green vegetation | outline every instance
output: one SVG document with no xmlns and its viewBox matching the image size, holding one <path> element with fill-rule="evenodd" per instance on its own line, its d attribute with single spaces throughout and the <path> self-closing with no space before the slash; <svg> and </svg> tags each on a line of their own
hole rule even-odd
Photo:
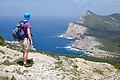
<svg viewBox="0 0 120 80">
<path fill-rule="evenodd" d="M 78 69 L 78 65 L 77 64 L 75 64 L 76 61 L 73 60 L 68 60 L 66 59 L 66 60 L 62 61 L 61 60 L 57 62 L 55 62 L 55 68 L 54 69 L 56 70 L 57 69 L 57 70 L 61 70 L 65 72 L 67 72 L 74 75 L 71 80 L 73 79 L 78 80 L 80 79 L 80 75 L 81 75 L 80 71 L 76 69 Z M 77 77 L 75 78 L 75 77 Z M 53 68 L 52 68 L 53 69 Z M 69 74 L 68 74 L 69 75 Z"/>
<path fill-rule="evenodd" d="M 120 47 L 120 43 L 117 43 L 116 45 L 119 49 Z"/>
<path fill-rule="evenodd" d="M 6 47 L 14 50 L 14 47 L 13 49 L 12 44 L 11 46 L 10 44 Z"/>
<path fill-rule="evenodd" d="M 4 76 L 0 76 L 0 80 L 9 80 L 9 78 Z"/>
<path fill-rule="evenodd" d="M 79 67 L 76 65 L 71 66 L 75 69 L 77 69 Z"/>
<path fill-rule="evenodd" d="M 87 62 L 83 62 L 83 63 L 87 65 Z"/>
<path fill-rule="evenodd" d="M 77 24 L 83 25 L 84 26 L 88 28 L 89 29 L 85 35 L 92 36 L 96 37 L 97 41 L 100 41 L 98 42 L 102 43 L 103 46 L 99 46 L 99 48 L 103 50 L 112 52 L 116 52 L 118 54 L 115 54 L 115 56 L 118 55 L 120 55 L 120 35 L 117 34 L 120 34 L 120 14 L 117 13 L 115 14 L 104 16 L 98 15 L 88 10 L 88 11 L 86 12 L 90 14 L 86 14 L 88 15 L 81 17 L 84 18 L 84 22 L 82 23 L 79 22 L 81 21 L 74 22 Z M 112 57 L 100 58 L 93 57 L 91 56 L 83 55 L 79 57 L 82 58 L 83 58 L 87 60 L 99 62 L 104 62 L 109 63 L 115 66 L 115 68 L 120 69 L 120 56 L 116 57 Z"/>
<path fill-rule="evenodd" d="M 104 75 L 103 72 L 105 72 L 99 69 L 95 68 L 94 68 L 93 72 L 95 72 L 99 74 Z"/>
<path fill-rule="evenodd" d="M 59 56 L 64 56 L 70 58 L 82 58 L 86 60 L 97 62 L 102 62 L 112 64 L 114 66 L 116 67 L 114 68 L 120 69 L 120 56 L 115 57 L 111 57 L 99 58 L 87 55 L 83 55 L 79 56 L 72 54 L 59 54 L 51 52 L 41 52 L 39 53 L 46 54 L 52 56 L 52 57 L 57 59 L 60 60 Z M 59 65 L 60 63 L 63 64 L 61 62 L 57 62 Z M 72 64 L 72 62 L 69 63 L 68 61 L 68 64 Z M 86 62 L 85 64 L 87 64 Z"/>
<path fill-rule="evenodd" d="M 60 65 L 62 65 L 63 62 L 61 61 L 57 61 L 59 62 L 55 62 L 55 64 Z"/>
<path fill-rule="evenodd" d="M 116 48 L 116 43 L 119 43 L 120 41 L 120 35 L 117 34 L 120 34 L 120 21 L 119 17 L 120 19 L 120 14 L 115 14 L 104 16 L 98 15 L 90 11 L 87 11 L 89 14 L 83 17 L 84 19 L 84 20 L 83 24 L 80 23 L 80 21 L 78 21 L 75 23 L 82 25 L 86 27 L 89 29 L 85 35 L 92 36 L 96 37 L 98 41 L 102 43 L 104 46 L 100 46 L 100 49 L 106 50 L 107 51 L 119 53 L 120 51 L 120 50 L 117 46 Z"/>
<path fill-rule="evenodd" d="M 38 53 L 45 54 L 46 54 L 53 57 L 54 58 L 58 60 L 60 60 L 60 57 L 58 56 L 65 56 L 69 58 L 75 58 L 80 57 L 78 55 L 70 54 L 63 54 L 51 52 L 45 51 L 44 52 L 40 52 Z"/>
<path fill-rule="evenodd" d="M 5 52 L 1 50 L 0 51 L 2 54 L 5 54 Z"/>
<path fill-rule="evenodd" d="M 65 72 L 66 71 L 68 71 L 64 68 L 63 61 L 59 61 L 54 63 L 56 64 L 55 69 L 59 68 L 57 69 L 61 70 Z"/>
<path fill-rule="evenodd" d="M 96 62 L 102 62 L 112 64 L 114 66 L 116 67 L 114 68 L 120 69 L 120 56 L 114 57 L 110 57 L 102 58 L 98 58 L 91 56 L 84 55 L 80 56 L 80 58 L 84 58 L 84 59 Z"/>
<path fill-rule="evenodd" d="M 0 45 L 4 46 L 5 45 L 4 38 L 5 37 L 0 36 Z"/>
<path fill-rule="evenodd" d="M 20 75 L 23 75 L 24 73 L 17 69 L 16 68 L 16 72 Z"/>
<path fill-rule="evenodd" d="M 24 52 L 23 49 L 16 47 L 15 48 L 12 44 L 8 44 L 7 47 L 7 48 L 19 51 L 23 53 Z"/>
<path fill-rule="evenodd" d="M 3 46 L 7 46 L 7 48 L 8 48 L 19 51 L 23 53 L 23 50 L 17 47 L 16 47 L 13 45 L 9 43 L 5 43 L 5 41 L 4 37 L 0 35 L 0 45 Z"/>
<path fill-rule="evenodd" d="M 59 68 L 63 69 L 63 62 L 61 61 L 55 62 L 56 65 L 55 68 Z"/>
<path fill-rule="evenodd" d="M 120 64 L 115 64 L 114 66 L 115 68 L 120 69 Z"/>
<path fill-rule="evenodd" d="M 1 64 L 9 66 L 12 65 L 16 64 L 13 62 L 8 61 L 10 60 L 6 60 Z"/>
</svg>

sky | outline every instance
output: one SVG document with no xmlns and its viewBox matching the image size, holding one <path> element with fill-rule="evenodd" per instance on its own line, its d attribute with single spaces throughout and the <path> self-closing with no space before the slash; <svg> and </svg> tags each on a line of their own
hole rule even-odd
<svg viewBox="0 0 120 80">
<path fill-rule="evenodd" d="M 54 17 L 81 17 L 79 16 L 83 14 L 87 11 L 85 10 L 89 10 L 95 13 L 102 15 L 108 15 L 114 13 L 120 13 L 120 0 L 1 0 L 0 3 L 0 17 L 6 17 L 13 16 L 11 17 L 16 16 L 14 17 L 23 15 L 23 13 L 27 12 L 31 13 L 32 16 L 37 17 L 45 17 L 49 16 Z"/>
</svg>

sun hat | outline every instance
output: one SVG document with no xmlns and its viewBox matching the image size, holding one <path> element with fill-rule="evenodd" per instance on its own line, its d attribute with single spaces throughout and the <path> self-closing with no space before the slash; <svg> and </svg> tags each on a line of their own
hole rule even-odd
<svg viewBox="0 0 120 80">
<path fill-rule="evenodd" d="M 24 20 L 29 20 L 30 18 L 30 13 L 24 13 Z"/>
</svg>

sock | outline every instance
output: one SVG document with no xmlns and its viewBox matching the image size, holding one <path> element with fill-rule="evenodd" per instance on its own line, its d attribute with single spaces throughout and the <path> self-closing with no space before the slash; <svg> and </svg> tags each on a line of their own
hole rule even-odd
<svg viewBox="0 0 120 80">
<path fill-rule="evenodd" d="M 26 62 L 23 63 L 26 64 Z"/>
</svg>

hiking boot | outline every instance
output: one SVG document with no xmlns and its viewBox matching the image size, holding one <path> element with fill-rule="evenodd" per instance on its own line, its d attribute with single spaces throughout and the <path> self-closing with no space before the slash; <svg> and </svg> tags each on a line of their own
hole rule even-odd
<svg viewBox="0 0 120 80">
<path fill-rule="evenodd" d="M 29 64 L 24 64 L 24 67 L 31 67 L 33 65 Z"/>
</svg>

